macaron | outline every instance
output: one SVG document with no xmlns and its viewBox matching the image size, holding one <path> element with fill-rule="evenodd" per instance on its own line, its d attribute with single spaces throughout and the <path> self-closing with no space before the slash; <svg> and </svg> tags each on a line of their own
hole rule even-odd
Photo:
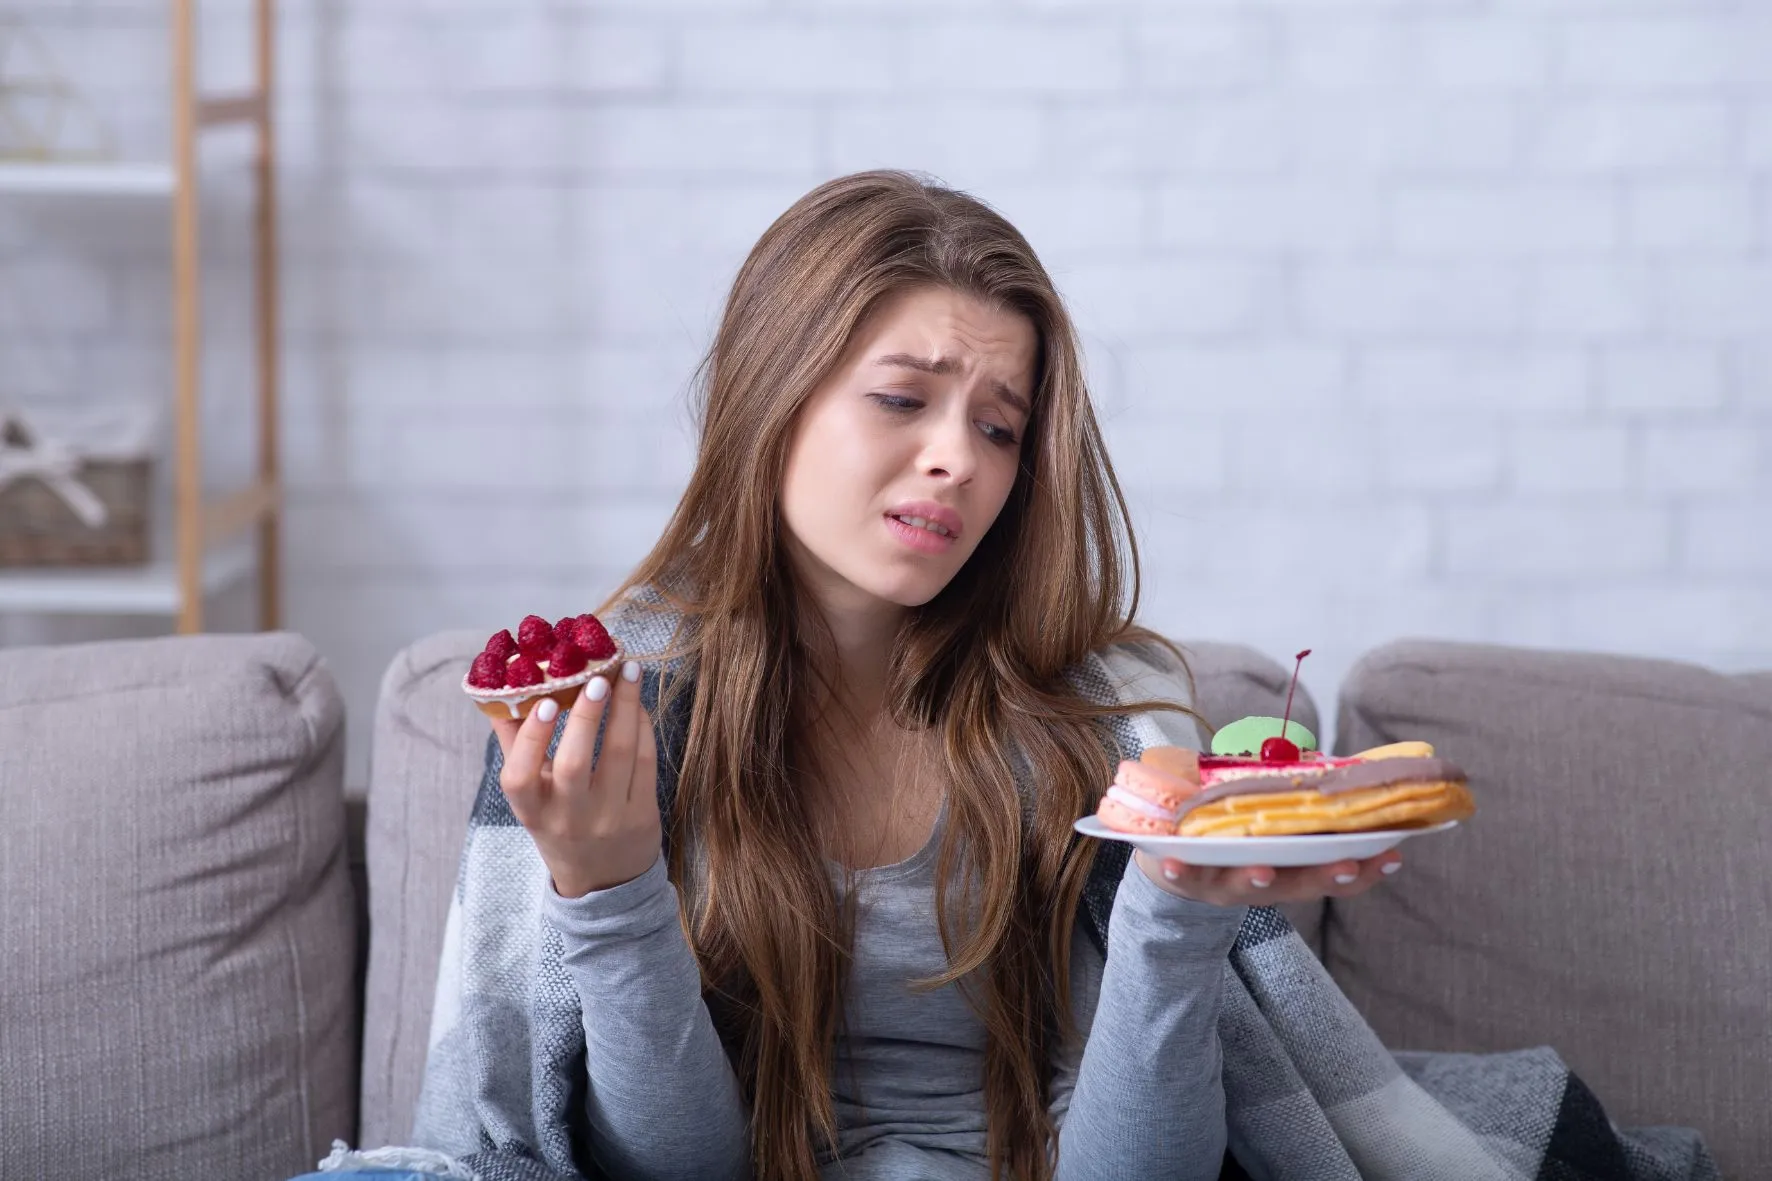
<svg viewBox="0 0 1772 1181">
<path fill-rule="evenodd" d="M 1365 761 L 1393 758 L 1419 758 L 1434 757 L 1435 751 L 1432 745 L 1422 741 L 1410 740 L 1392 743 L 1358 752 L 1352 758 Z"/>
<path fill-rule="evenodd" d="M 1174 747 L 1153 747 L 1143 752 L 1139 761 L 1124 760 L 1119 763 L 1114 780 L 1099 805 L 1097 815 L 1105 826 L 1116 831 L 1145 835 L 1174 835 L 1179 821 L 1183 803 L 1201 787 L 1197 752 Z"/>
</svg>

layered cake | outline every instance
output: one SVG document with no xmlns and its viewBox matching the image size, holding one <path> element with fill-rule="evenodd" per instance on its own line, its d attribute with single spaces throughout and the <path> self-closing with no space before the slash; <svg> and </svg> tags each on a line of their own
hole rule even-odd
<svg viewBox="0 0 1772 1181">
<path fill-rule="evenodd" d="M 1209 754 L 1165 746 L 1147 749 L 1137 762 L 1122 761 L 1096 813 L 1105 827 L 1130 834 L 1199 837 L 1279 836 L 1418 828 L 1469 817 L 1475 810 L 1464 772 L 1424 742 L 1398 742 L 1339 759 L 1321 754 L 1309 729 L 1289 721 L 1291 692 L 1284 718 L 1249 716 L 1224 727 L 1214 736 Z"/>
</svg>

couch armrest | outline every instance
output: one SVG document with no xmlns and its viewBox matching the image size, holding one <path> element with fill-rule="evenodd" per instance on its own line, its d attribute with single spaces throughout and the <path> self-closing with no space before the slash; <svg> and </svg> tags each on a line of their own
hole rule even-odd
<svg viewBox="0 0 1772 1181">
<path fill-rule="evenodd" d="M 1406 843 L 1404 870 L 1378 891 L 1333 904 L 1325 942 L 1329 970 L 1389 1047 L 1488 1052 L 1549 1043 L 1623 1124 L 1679 1124 L 1701 1129 L 1724 1175 L 1753 1175 L 1772 1154 L 1762 1097 L 1772 1093 L 1772 1040 L 1766 1021 L 1766 933 L 1772 927 L 1772 808 L 1766 807 L 1766 767 L 1772 764 L 1772 677 L 1730 676 L 1671 661 L 1410 640 L 1381 647 L 1360 660 L 1343 685 L 1338 743 L 1344 752 L 1405 738 L 1424 738 L 1468 772 L 1478 812 L 1457 830 Z"/>
<path fill-rule="evenodd" d="M 312 1169 L 334 1138 L 354 1136 L 357 998 L 352 988 L 357 934 L 348 872 L 342 794 L 343 708 L 328 670 L 308 641 L 290 633 L 177 637 L 0 651 L 0 882 L 0 1061 L 0 1177 L 280 1177 Z"/>
</svg>

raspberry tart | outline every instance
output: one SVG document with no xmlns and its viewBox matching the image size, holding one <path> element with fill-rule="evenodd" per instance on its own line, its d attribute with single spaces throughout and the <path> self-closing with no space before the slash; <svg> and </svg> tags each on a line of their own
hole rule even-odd
<svg viewBox="0 0 1772 1181">
<path fill-rule="evenodd" d="M 621 649 L 594 614 L 564 617 L 552 624 L 538 615 L 524 617 L 514 637 L 508 628 L 492 635 L 462 680 L 463 691 L 491 718 L 523 718 L 545 698 L 553 698 L 563 711 L 570 709 L 582 686 L 597 674 L 612 676 L 622 658 Z"/>
</svg>

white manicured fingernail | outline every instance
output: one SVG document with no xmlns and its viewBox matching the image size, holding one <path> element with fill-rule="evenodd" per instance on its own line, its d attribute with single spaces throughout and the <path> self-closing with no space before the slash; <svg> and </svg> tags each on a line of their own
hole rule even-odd
<svg viewBox="0 0 1772 1181">
<path fill-rule="evenodd" d="M 1162 871 L 1165 878 L 1171 881 L 1179 881 L 1181 877 L 1180 870 L 1173 866 L 1165 865 Z"/>
<path fill-rule="evenodd" d="M 1381 867 L 1381 873 L 1388 875 L 1393 874 L 1402 868 L 1402 863 L 1400 861 L 1388 863 Z"/>
<path fill-rule="evenodd" d="M 637 681 L 640 675 L 640 667 L 638 663 L 633 661 L 624 662 L 621 673 L 624 680 L 631 683 Z"/>
<path fill-rule="evenodd" d="M 1252 878 L 1250 881 L 1251 886 L 1261 889 L 1268 888 L 1271 884 L 1271 879 L 1257 878 Z"/>
<path fill-rule="evenodd" d="M 610 688 L 609 680 L 601 676 L 596 676 L 591 679 L 587 686 L 586 693 L 591 701 L 602 701 L 607 695 Z"/>
<path fill-rule="evenodd" d="M 535 711 L 538 720 L 544 723 L 552 722 L 558 714 L 559 710 L 558 704 L 551 696 L 538 704 Z"/>
<path fill-rule="evenodd" d="M 1338 884 L 1345 885 L 1353 883 L 1357 879 L 1357 874 L 1336 874 L 1333 880 Z"/>
</svg>

